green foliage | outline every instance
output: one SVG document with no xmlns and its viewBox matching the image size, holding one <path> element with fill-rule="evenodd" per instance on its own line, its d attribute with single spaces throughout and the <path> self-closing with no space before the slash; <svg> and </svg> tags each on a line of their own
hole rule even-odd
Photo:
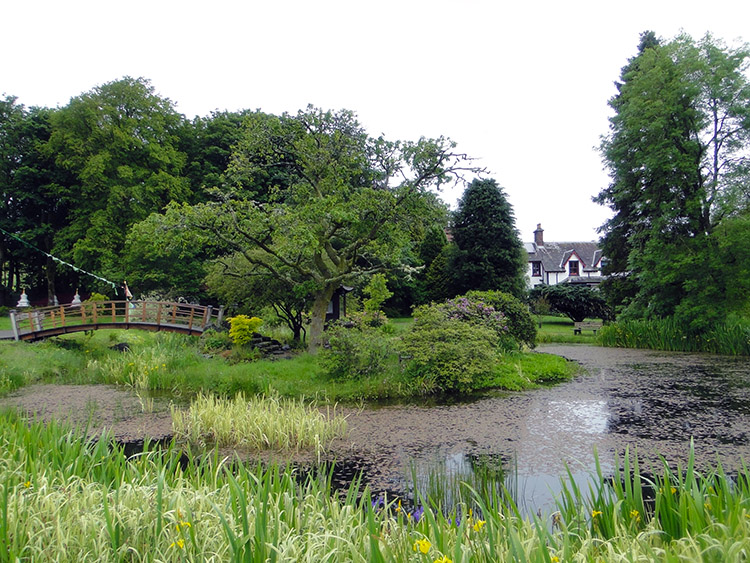
<svg viewBox="0 0 750 563">
<path fill-rule="evenodd" d="M 210 235 L 221 239 L 234 251 L 238 261 L 249 265 L 238 272 L 227 262 L 229 276 L 248 271 L 277 278 L 292 289 L 307 284 L 312 286 L 310 345 L 313 350 L 320 346 L 326 310 L 334 291 L 342 284 L 379 270 L 400 266 L 426 227 L 445 211 L 429 188 L 453 180 L 463 171 L 471 169 L 465 156 L 453 152 L 454 143 L 446 139 L 422 139 L 411 144 L 370 138 L 350 111 L 331 112 L 310 107 L 294 115 L 270 116 L 259 113 L 247 115 L 243 138 L 236 144 L 229 176 L 236 180 L 236 189 L 213 194 L 215 202 L 178 209 L 184 217 L 184 225 L 197 236 Z M 275 175 L 275 181 L 268 187 L 269 174 Z M 268 190 L 257 194 L 257 186 Z"/>
<path fill-rule="evenodd" d="M 507 325 L 509 335 L 521 346 L 535 347 L 536 333 L 536 328 L 528 307 L 513 295 L 502 291 L 470 291 L 464 296 L 473 301 L 480 301 L 493 308 L 504 315 Z"/>
<path fill-rule="evenodd" d="M 233 342 L 229 332 L 224 330 L 220 331 L 211 329 L 204 331 L 201 335 L 201 348 L 204 354 L 213 354 L 230 349 Z"/>
<path fill-rule="evenodd" d="M 494 310 L 490 311 L 466 300 L 467 303 L 444 305 L 427 305 L 417 308 L 414 313 L 415 321 L 410 331 L 402 337 L 402 354 L 407 358 L 406 375 L 417 383 L 424 394 L 459 392 L 464 393 L 480 388 L 493 371 L 499 360 L 498 342 L 502 321 Z"/>
<path fill-rule="evenodd" d="M 274 276 L 250 263 L 240 253 L 233 253 L 216 260 L 207 266 L 208 276 L 204 279 L 210 293 L 224 303 L 232 304 L 237 311 L 270 309 L 274 318 L 281 320 L 291 330 L 293 343 L 297 346 L 301 346 L 306 331 L 304 323 L 309 322 L 308 314 L 316 286 L 314 282 L 293 283 L 283 277 Z M 287 271 L 283 268 L 279 267 L 278 272 Z"/>
<path fill-rule="evenodd" d="M 749 204 L 746 187 L 748 180 L 747 151 L 750 144 L 750 84 L 746 72 L 750 58 L 749 46 L 728 47 L 708 34 L 698 42 L 683 34 L 666 43 L 651 32 L 642 35 L 638 53 L 623 69 L 617 95 L 609 101 L 615 113 L 610 119 L 610 134 L 602 140 L 601 150 L 611 175 L 611 183 L 595 199 L 613 210 L 612 216 L 603 226 L 602 248 L 609 262 L 604 274 L 615 274 L 602 286 L 610 303 L 623 319 L 655 319 L 673 317 L 695 336 L 733 312 L 741 312 L 748 302 L 731 288 L 737 283 L 744 288 L 749 261 L 741 253 L 728 257 L 723 234 L 729 234 L 732 246 L 740 241 L 737 219 L 747 215 Z"/>
<path fill-rule="evenodd" d="M 455 293 L 464 293 L 470 290 L 500 290 L 520 298 L 524 295 L 526 286 L 525 275 L 527 264 L 527 257 L 515 226 L 513 210 L 502 188 L 492 179 L 480 180 L 475 178 L 466 189 L 452 218 L 451 232 L 458 251 L 454 257 L 450 268 Z"/>
<path fill-rule="evenodd" d="M 363 301 L 364 312 L 368 323 L 374 326 L 382 326 L 387 319 L 381 309 L 383 303 L 394 294 L 387 288 L 386 278 L 384 274 L 378 273 L 373 276 L 367 286 L 363 289 L 363 293 L 369 297 Z"/>
<path fill-rule="evenodd" d="M 605 346 L 616 347 L 641 348 L 670 351 L 703 352 L 730 355 L 750 356 L 750 324 L 746 322 L 723 322 L 711 326 L 699 334 L 693 333 L 689 326 L 673 318 L 642 320 L 625 320 L 602 327 L 597 336 L 600 343 Z"/>
<path fill-rule="evenodd" d="M 358 380 L 382 375 L 389 371 L 397 361 L 396 351 L 391 337 L 380 327 L 373 326 L 370 317 L 366 315 L 354 315 L 349 319 L 332 323 L 327 330 L 328 346 L 320 352 L 320 362 L 326 375 L 334 380 L 353 379 Z"/>
<path fill-rule="evenodd" d="M 206 241 L 202 244 L 183 236 L 185 234 L 178 228 L 181 219 L 169 213 L 153 213 L 141 221 L 134 224 L 128 233 L 122 254 L 122 269 L 127 273 L 128 279 L 136 279 L 140 293 L 156 293 L 166 300 L 176 300 L 180 298 L 205 302 L 206 296 L 204 281 L 208 259 L 216 254 L 218 247 L 216 241 Z"/>
<path fill-rule="evenodd" d="M 452 268 L 459 251 L 457 247 L 454 243 L 447 243 L 432 261 L 426 271 L 424 283 L 425 283 L 425 301 L 440 302 L 458 295 L 455 282 L 455 277 L 452 272 Z"/>
<path fill-rule="evenodd" d="M 262 319 L 255 317 L 249 317 L 245 315 L 237 315 L 230 318 L 230 327 L 229 334 L 234 344 L 238 346 L 243 346 L 250 342 L 253 336 L 258 330 L 263 323 Z"/>
<path fill-rule="evenodd" d="M 186 201 L 188 197 L 188 182 L 182 175 L 186 156 L 178 150 L 177 134 L 182 118 L 175 110 L 172 102 L 157 95 L 148 80 L 126 77 L 101 85 L 71 100 L 69 104 L 52 115 L 52 132 L 48 147 L 55 155 L 56 164 L 67 174 L 66 182 L 58 187 L 61 200 L 71 209 L 64 227 L 55 234 L 55 247 L 80 267 L 97 272 L 110 272 L 118 277 L 122 275 L 119 259 L 130 227 L 160 209 L 172 200 Z"/>
<path fill-rule="evenodd" d="M 324 453 L 332 439 L 345 435 L 346 420 L 335 412 L 329 419 L 313 404 L 271 396 L 260 396 L 247 399 L 241 391 L 234 398 L 227 399 L 201 394 L 192 401 L 187 411 L 171 407 L 175 436 L 192 444 L 203 446 L 207 444 L 245 448 L 256 451 L 260 450 L 291 451 L 312 448 L 318 456 Z"/>
<path fill-rule="evenodd" d="M 587 318 L 600 318 L 607 321 L 611 316 L 611 312 L 602 295 L 595 288 L 573 284 L 558 284 L 553 286 L 541 285 L 535 286 L 530 292 L 530 300 L 545 298 L 553 311 L 566 315 L 575 322 L 580 322 Z"/>
<path fill-rule="evenodd" d="M 95 292 L 94 291 L 86 301 L 87 302 L 94 302 L 109 301 L 110 299 L 108 296 Z"/>
</svg>

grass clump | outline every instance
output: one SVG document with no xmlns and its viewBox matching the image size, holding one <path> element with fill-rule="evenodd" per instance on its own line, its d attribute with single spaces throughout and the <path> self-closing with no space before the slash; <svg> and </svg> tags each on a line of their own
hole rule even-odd
<svg viewBox="0 0 750 563">
<path fill-rule="evenodd" d="M 336 414 L 335 409 L 324 414 L 313 405 L 308 405 L 302 401 L 262 396 L 253 397 L 247 400 L 242 392 L 230 400 L 203 394 L 198 395 L 191 403 L 187 411 L 172 409 L 173 425 L 176 437 L 198 445 L 213 444 L 259 450 L 269 449 L 286 451 L 313 448 L 318 455 L 322 454 L 332 440 L 346 434 L 346 422 L 344 417 Z"/>
<path fill-rule="evenodd" d="M 620 321 L 603 327 L 599 334 L 599 341 L 603 346 L 652 349 L 668 351 L 701 352 L 729 355 L 750 355 L 750 323 L 737 321 L 718 324 L 709 329 L 698 334 L 689 333 L 685 325 L 672 318 L 663 319 Z"/>
</svg>

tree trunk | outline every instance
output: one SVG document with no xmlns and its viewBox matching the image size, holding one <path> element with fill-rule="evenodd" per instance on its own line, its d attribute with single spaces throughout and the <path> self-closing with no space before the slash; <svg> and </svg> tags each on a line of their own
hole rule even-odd
<svg viewBox="0 0 750 563">
<path fill-rule="evenodd" d="M 4 247 L 0 244 L 0 306 L 5 306 L 6 302 L 6 299 L 10 300 L 10 284 L 11 279 L 12 278 L 8 277 L 8 282 L 6 286 L 4 273 L 5 271 L 5 251 Z"/>
<path fill-rule="evenodd" d="M 337 286 L 325 286 L 315 297 L 312 308 L 312 313 L 308 351 L 315 355 L 323 342 L 323 336 L 326 312 L 335 290 Z"/>
<path fill-rule="evenodd" d="M 46 275 L 47 285 L 47 299 L 48 305 L 54 305 L 56 292 L 55 286 L 56 270 L 56 265 L 54 261 L 51 257 L 48 257 L 46 263 L 45 271 Z"/>
</svg>

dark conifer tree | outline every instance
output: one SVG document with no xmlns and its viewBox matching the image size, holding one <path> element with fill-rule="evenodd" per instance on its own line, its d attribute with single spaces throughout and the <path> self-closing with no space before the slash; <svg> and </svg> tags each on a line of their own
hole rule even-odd
<svg viewBox="0 0 750 563">
<path fill-rule="evenodd" d="M 527 266 L 527 257 L 516 228 L 513 210 L 502 188 L 492 179 L 476 179 L 467 187 L 453 217 L 451 232 L 458 250 L 451 264 L 456 294 L 461 294 L 471 290 L 500 290 L 522 298 L 525 294 L 526 288 L 525 273 Z"/>
</svg>

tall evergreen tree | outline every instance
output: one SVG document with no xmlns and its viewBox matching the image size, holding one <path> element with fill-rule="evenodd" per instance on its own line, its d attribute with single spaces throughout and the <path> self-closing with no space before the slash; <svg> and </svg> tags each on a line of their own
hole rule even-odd
<svg viewBox="0 0 750 563">
<path fill-rule="evenodd" d="M 602 226 L 604 254 L 610 259 L 606 274 L 615 274 L 609 283 L 615 306 L 630 317 L 662 317 L 676 315 L 696 331 L 725 315 L 727 308 L 725 285 L 731 282 L 714 258 L 718 242 L 712 233 L 722 220 L 747 205 L 748 156 L 750 92 L 745 74 L 749 53 L 747 47 L 729 49 L 709 35 L 697 43 L 686 35 L 664 44 L 649 32 L 642 34 L 638 54 L 623 69 L 617 95 L 609 103 L 616 113 L 610 120 L 610 134 L 602 140 L 601 150 L 612 181 L 594 200 L 613 209 L 614 216 Z"/>
<path fill-rule="evenodd" d="M 453 216 L 451 232 L 458 251 L 454 257 L 452 266 L 455 293 L 460 294 L 472 290 L 499 290 L 520 297 L 524 296 L 526 288 L 525 272 L 527 267 L 527 257 L 516 228 L 513 210 L 502 188 L 492 179 L 475 179 L 466 189 Z"/>
</svg>

